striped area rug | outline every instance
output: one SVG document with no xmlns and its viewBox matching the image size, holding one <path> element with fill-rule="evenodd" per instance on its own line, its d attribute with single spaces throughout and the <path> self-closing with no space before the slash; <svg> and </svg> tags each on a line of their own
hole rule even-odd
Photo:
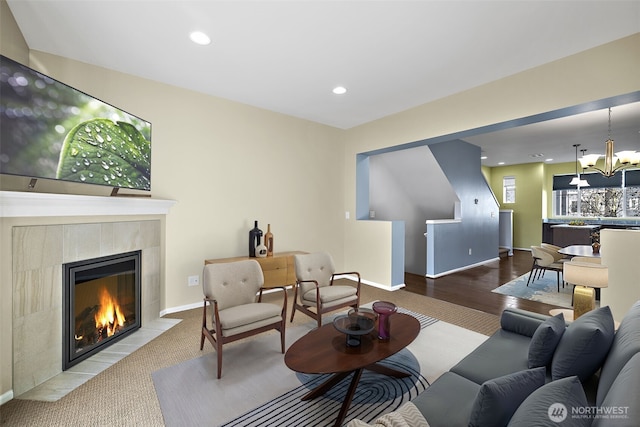
<svg viewBox="0 0 640 427">
<path fill-rule="evenodd" d="M 308 401 L 301 401 L 300 398 L 327 379 L 331 375 L 311 375 L 297 373 L 301 385 L 271 400 L 225 424 L 224 427 L 275 426 L 323 426 L 332 425 L 340 409 L 351 380 L 350 375 L 321 397 Z M 429 386 L 428 380 L 421 374 L 419 361 L 409 349 L 405 348 L 398 353 L 382 361 L 384 365 L 410 373 L 409 377 L 398 379 L 365 370 L 362 375 L 351 404 L 350 409 L 345 419 L 345 423 L 354 418 L 369 422 L 374 420 L 383 414 L 397 409 L 404 403 L 414 398 Z M 438 319 L 400 308 L 397 311 L 417 317 L 423 329 L 437 322 Z"/>
<path fill-rule="evenodd" d="M 348 376 L 322 396 L 305 402 L 299 399 L 327 377 L 323 375 L 306 375 L 294 372 L 286 366 L 280 349 L 278 335 L 274 333 L 255 337 L 242 342 L 229 344 L 224 350 L 222 378 L 216 379 L 216 355 L 214 349 L 205 349 L 201 356 L 152 372 L 151 375 L 165 426 L 170 427 L 203 426 L 332 426 L 338 414 L 352 376 Z M 398 311 L 418 318 L 422 328 L 417 338 L 403 350 L 381 362 L 390 366 L 410 373 L 409 377 L 398 379 L 364 370 L 344 423 L 356 418 L 369 422 L 386 413 L 393 411 L 425 390 L 431 383 L 485 340 L 488 336 L 400 307 Z M 315 321 L 287 328 L 287 343 L 292 343 L 316 328 Z M 333 316 L 327 316 L 325 321 L 330 322 Z"/>
</svg>

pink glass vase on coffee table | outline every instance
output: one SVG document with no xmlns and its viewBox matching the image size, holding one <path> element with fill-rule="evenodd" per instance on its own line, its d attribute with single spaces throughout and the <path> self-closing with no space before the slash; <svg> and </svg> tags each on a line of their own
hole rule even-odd
<svg viewBox="0 0 640 427">
<path fill-rule="evenodd" d="M 385 341 L 390 339 L 390 328 L 389 317 L 393 314 L 397 312 L 397 306 L 391 302 L 383 301 L 378 301 L 373 304 L 373 308 L 374 312 L 378 314 L 378 336 L 379 340 Z"/>
</svg>

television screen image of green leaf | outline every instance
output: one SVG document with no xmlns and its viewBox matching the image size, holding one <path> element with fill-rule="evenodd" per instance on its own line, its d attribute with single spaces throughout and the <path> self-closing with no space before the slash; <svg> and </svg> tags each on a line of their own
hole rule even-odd
<svg viewBox="0 0 640 427">
<path fill-rule="evenodd" d="M 151 187 L 151 127 L 150 123 L 8 58 L 0 55 L 0 173 L 5 174 L 76 182 L 150 191 Z"/>
</svg>

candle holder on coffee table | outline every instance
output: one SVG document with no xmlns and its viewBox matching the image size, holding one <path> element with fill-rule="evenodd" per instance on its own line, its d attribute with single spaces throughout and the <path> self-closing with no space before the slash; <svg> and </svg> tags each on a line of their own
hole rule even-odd
<svg viewBox="0 0 640 427">
<path fill-rule="evenodd" d="M 383 301 L 378 301 L 373 303 L 373 310 L 378 316 L 378 336 L 379 340 L 386 341 L 390 339 L 390 328 L 389 317 L 393 314 L 397 312 L 397 306 L 391 302 Z"/>
</svg>

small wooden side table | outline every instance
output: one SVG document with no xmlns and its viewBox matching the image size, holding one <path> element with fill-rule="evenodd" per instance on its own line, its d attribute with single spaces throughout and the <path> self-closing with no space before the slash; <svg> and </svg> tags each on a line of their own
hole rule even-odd
<svg viewBox="0 0 640 427">
<path fill-rule="evenodd" d="M 290 285 L 295 285 L 296 279 L 293 257 L 293 255 L 307 253 L 302 251 L 291 251 L 287 252 L 274 253 L 272 257 L 263 257 L 265 258 L 244 256 L 227 258 L 213 259 L 206 259 L 203 264 L 224 263 L 243 260 L 254 259 L 260 264 L 264 277 L 264 287 L 266 288 Z"/>
</svg>

